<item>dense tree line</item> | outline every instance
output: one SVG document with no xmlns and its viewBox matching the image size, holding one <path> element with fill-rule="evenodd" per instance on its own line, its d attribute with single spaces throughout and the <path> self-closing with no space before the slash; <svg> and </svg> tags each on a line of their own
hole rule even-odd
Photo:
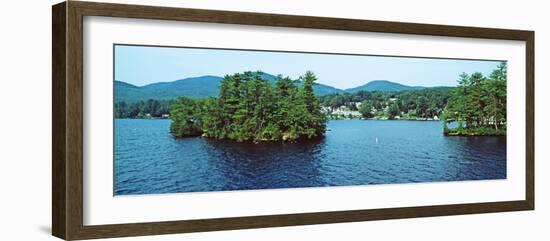
<svg viewBox="0 0 550 241">
<path fill-rule="evenodd" d="M 458 87 L 453 91 L 453 95 L 445 109 L 445 116 L 448 121 L 458 121 L 459 127 L 454 130 L 449 130 L 445 124 L 445 134 L 469 135 L 486 134 L 496 135 L 505 134 L 506 128 L 506 107 L 507 65 L 503 61 L 488 77 L 478 72 L 470 74 L 463 73 L 459 76 Z"/>
<path fill-rule="evenodd" d="M 150 99 L 149 100 L 136 102 L 129 104 L 123 101 L 115 103 L 115 118 L 161 118 L 164 116 L 169 114 L 170 108 L 172 101 L 162 100 L 162 101 Z"/>
<path fill-rule="evenodd" d="M 323 136 L 326 128 L 326 116 L 322 113 L 319 99 L 314 95 L 313 87 L 317 78 L 312 72 L 308 71 L 298 80 L 292 80 L 287 77 L 278 76 L 274 85 L 267 80 L 262 78 L 262 72 L 246 72 L 225 76 L 221 84 L 219 97 L 197 100 L 181 97 L 172 104 L 170 114 L 172 121 L 170 128 L 171 133 L 176 137 L 195 136 L 199 135 L 217 139 L 228 139 L 240 141 L 276 141 L 280 140 L 293 141 L 302 138 L 310 139 Z"/>
<path fill-rule="evenodd" d="M 462 73 L 459 78 L 457 87 L 440 87 L 394 92 L 381 91 L 331 94 L 319 97 L 315 96 L 313 89 L 317 77 L 309 71 L 297 81 L 279 75 L 275 81 L 262 78 L 262 72 L 246 72 L 225 76 L 221 84 L 218 98 L 194 99 L 182 97 L 176 100 L 149 100 L 132 103 L 120 102 L 115 103 L 115 118 L 161 118 L 170 116 L 172 120 L 170 131 L 175 137 L 195 136 L 200 135 L 217 139 L 228 139 L 242 141 L 259 141 L 296 140 L 300 138 L 313 138 L 322 136 L 325 131 L 327 118 L 331 117 L 331 110 L 343 108 L 361 114 L 363 118 L 396 119 L 431 119 L 446 118 L 444 133 L 452 135 L 501 135 L 506 133 L 506 89 L 507 67 L 504 61 L 487 77 L 478 72 L 470 74 Z M 457 122 L 459 127 L 452 129 L 448 128 L 447 122 Z M 348 118 L 355 118 L 350 113 Z"/>
<path fill-rule="evenodd" d="M 401 118 L 430 118 L 439 117 L 444 109 L 448 100 L 452 95 L 452 87 L 437 87 L 418 90 L 403 91 L 397 92 L 378 92 L 360 91 L 355 93 L 333 94 L 321 97 L 321 102 L 323 106 L 335 109 L 344 106 L 353 111 L 358 111 L 362 114 L 364 118 L 383 117 L 390 119 Z"/>
</svg>

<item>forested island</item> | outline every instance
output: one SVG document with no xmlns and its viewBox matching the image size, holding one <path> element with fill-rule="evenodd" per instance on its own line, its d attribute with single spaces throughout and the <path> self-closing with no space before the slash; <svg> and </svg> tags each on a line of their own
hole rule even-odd
<svg viewBox="0 0 550 241">
<path fill-rule="evenodd" d="M 219 96 L 195 100 L 183 96 L 172 104 L 170 115 L 172 122 L 170 126 L 170 132 L 176 137 L 199 136 L 218 139 L 227 139 L 239 141 L 295 141 L 301 139 L 310 139 L 322 137 L 326 129 L 326 117 L 321 111 L 321 107 L 318 99 L 313 92 L 313 87 L 317 78 L 313 73 L 308 71 L 300 78 L 301 86 L 297 86 L 297 81 L 286 77 L 278 76 L 274 85 L 265 79 L 261 78 L 262 72 L 248 72 L 225 76 L 221 83 Z"/>
<path fill-rule="evenodd" d="M 304 76 L 294 80 L 280 75 L 269 80 L 263 72 L 248 72 L 225 76 L 219 85 L 219 97 L 191 98 L 183 97 L 173 100 L 151 100 L 129 103 L 123 101 L 115 103 L 115 117 L 148 119 L 169 118 L 173 121 L 170 130 L 175 137 L 202 136 L 218 139 L 228 139 L 240 141 L 268 141 L 308 139 L 321 137 L 326 130 L 326 120 L 349 119 L 403 120 L 443 120 L 444 124 L 442 128 L 445 135 L 506 135 L 506 89 L 507 67 L 504 61 L 488 76 L 477 73 L 459 75 L 457 87 L 436 87 L 396 91 L 371 91 L 361 90 L 353 93 L 345 92 L 316 96 L 313 90 L 317 79 L 314 73 L 308 71 Z"/>
<path fill-rule="evenodd" d="M 453 91 L 453 96 L 448 102 L 444 112 L 445 116 L 444 135 L 506 135 L 506 106 L 507 66 L 504 61 L 488 76 L 476 72 L 470 75 L 463 73 L 459 76 L 458 85 Z M 457 128 L 449 128 L 447 123 L 455 121 L 459 123 Z"/>
</svg>

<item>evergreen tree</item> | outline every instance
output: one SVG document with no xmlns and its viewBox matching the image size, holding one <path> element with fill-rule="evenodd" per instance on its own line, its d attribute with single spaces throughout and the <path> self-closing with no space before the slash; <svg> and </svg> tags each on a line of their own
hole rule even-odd
<svg viewBox="0 0 550 241">
<path fill-rule="evenodd" d="M 460 130 L 464 132 L 474 133 L 506 134 L 502 127 L 506 122 L 506 93 L 507 67 L 504 61 L 486 78 L 482 73 L 476 72 L 471 75 L 461 74 L 458 81 L 459 85 L 454 91 L 445 110 L 445 118 L 448 120 L 455 120 L 459 122 Z M 445 128 L 445 133 L 449 132 L 449 128 Z"/>
<path fill-rule="evenodd" d="M 173 105 L 171 110 L 171 114 L 172 122 L 170 126 L 170 131 L 175 137 L 179 137 L 196 136 L 202 134 L 200 109 L 196 101 L 185 97 L 180 97 Z"/>
</svg>

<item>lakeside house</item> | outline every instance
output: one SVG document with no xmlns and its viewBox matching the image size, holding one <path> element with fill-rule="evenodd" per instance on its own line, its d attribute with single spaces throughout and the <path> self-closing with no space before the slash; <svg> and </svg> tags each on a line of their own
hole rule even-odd
<svg viewBox="0 0 550 241">
<path fill-rule="evenodd" d="M 326 115 L 337 116 L 341 116 L 345 118 L 362 118 L 362 114 L 358 111 L 355 111 L 351 110 L 346 106 L 342 106 L 334 108 L 330 107 L 326 107 L 322 106 L 321 109 L 322 113 Z M 356 106 L 360 106 L 360 102 L 359 104 L 355 103 Z"/>
<path fill-rule="evenodd" d="M 370 113 L 372 114 L 370 118 L 365 118 L 358 110 L 360 109 L 362 102 L 347 102 L 347 104 L 336 107 L 326 106 L 321 106 L 321 112 L 327 116 L 331 119 L 364 119 L 387 120 L 391 119 L 394 120 L 408 120 L 431 121 L 439 121 L 440 119 L 438 115 L 434 115 L 433 117 L 425 116 L 427 117 L 416 117 L 416 110 L 409 110 L 407 113 L 399 110 L 399 114 L 389 117 L 390 103 L 398 101 L 398 98 L 393 97 L 388 99 L 388 101 L 382 103 L 382 108 L 378 109 L 373 106 L 372 105 Z M 440 113 L 444 110 L 440 109 L 437 109 L 437 113 Z"/>
</svg>

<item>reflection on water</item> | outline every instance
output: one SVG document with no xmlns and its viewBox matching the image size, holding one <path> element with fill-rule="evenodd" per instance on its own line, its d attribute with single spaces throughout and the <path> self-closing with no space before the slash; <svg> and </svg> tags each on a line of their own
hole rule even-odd
<svg viewBox="0 0 550 241">
<path fill-rule="evenodd" d="M 297 143 L 269 143 L 255 144 L 197 138 L 173 139 L 168 132 L 169 120 L 115 120 L 115 195 L 138 194 L 258 189 L 355 185 L 469 180 L 506 179 L 506 137 L 446 137 L 442 135 L 442 123 L 435 121 L 372 121 L 350 120 L 331 121 L 327 126 L 331 129 L 324 139 Z"/>
</svg>

